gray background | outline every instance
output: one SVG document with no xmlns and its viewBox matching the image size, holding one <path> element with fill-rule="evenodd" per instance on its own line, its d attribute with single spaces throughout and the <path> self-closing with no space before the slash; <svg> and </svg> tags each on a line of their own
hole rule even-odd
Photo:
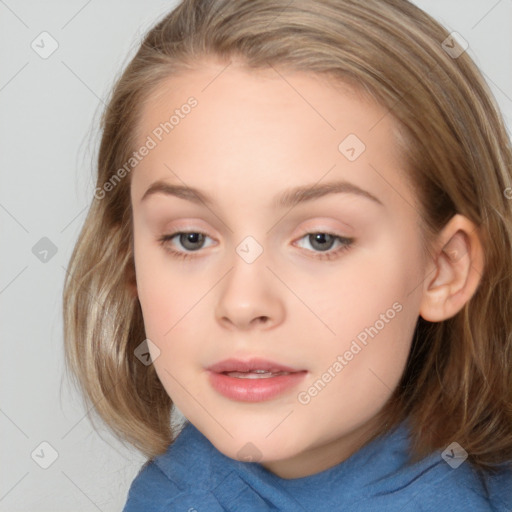
<svg viewBox="0 0 512 512">
<path fill-rule="evenodd" d="M 1 363 L 0 413 L 1 447 L 0 511 L 121 511 L 130 484 L 144 460 L 141 454 L 115 440 L 106 430 L 94 431 L 74 391 L 63 377 L 61 298 L 65 269 L 94 190 L 93 172 L 98 140 L 98 124 L 103 102 L 115 78 L 133 55 L 142 36 L 158 17 L 176 4 L 162 0 L 130 1 L 28 1 L 0 0 L 0 220 L 2 246 L 0 267 Z M 469 52 L 484 73 L 504 113 L 508 126 L 512 127 L 512 0 L 433 1 L 417 0 L 417 4 L 442 22 L 448 29 L 458 31 L 469 43 Z M 57 50 L 44 60 L 30 45 L 45 30 L 59 43 Z M 57 252 L 49 254 L 45 263 L 32 252 L 43 237 L 50 239 Z M 37 463 L 49 462 L 50 450 L 41 442 L 48 442 L 59 455 L 46 470 Z"/>
</svg>

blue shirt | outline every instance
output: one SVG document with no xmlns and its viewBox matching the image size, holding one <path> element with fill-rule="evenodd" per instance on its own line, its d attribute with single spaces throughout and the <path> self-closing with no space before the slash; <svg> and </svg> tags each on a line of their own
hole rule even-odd
<svg viewBox="0 0 512 512">
<path fill-rule="evenodd" d="M 500 474 L 481 478 L 467 460 L 455 469 L 441 457 L 441 451 L 433 453 L 417 463 L 406 467 L 408 448 L 406 423 L 364 445 L 360 450 L 334 467 L 309 476 L 293 479 L 284 479 L 275 475 L 256 462 L 236 461 L 222 454 L 191 423 L 186 422 L 183 429 L 165 453 L 146 462 L 132 482 L 123 512 L 168 512 L 172 511 L 195 512 L 309 511 L 314 512 L 352 511 L 363 512 L 447 511 L 454 512 L 508 512 L 512 510 L 512 467 L 504 465 Z"/>
</svg>

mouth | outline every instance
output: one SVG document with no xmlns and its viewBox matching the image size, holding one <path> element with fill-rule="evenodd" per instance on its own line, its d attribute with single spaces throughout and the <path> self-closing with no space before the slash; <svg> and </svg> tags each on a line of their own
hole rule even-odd
<svg viewBox="0 0 512 512">
<path fill-rule="evenodd" d="M 291 373 L 283 371 L 277 372 L 266 371 L 268 370 L 256 369 L 258 370 L 254 370 L 246 372 L 230 371 L 232 372 L 221 372 L 221 373 L 230 377 L 240 378 L 245 379 L 261 379 L 270 378 L 282 375 L 288 375 Z"/>
<path fill-rule="evenodd" d="M 253 359 L 246 361 L 234 359 L 228 359 L 213 365 L 208 368 L 210 384 L 216 391 L 226 397 L 236 401 L 255 402 L 269 400 L 290 391 L 304 378 L 308 370 L 299 370 L 270 361 L 262 359 Z"/>
</svg>

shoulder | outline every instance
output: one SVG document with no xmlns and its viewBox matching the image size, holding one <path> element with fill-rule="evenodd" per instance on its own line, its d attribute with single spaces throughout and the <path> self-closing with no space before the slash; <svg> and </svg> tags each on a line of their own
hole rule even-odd
<svg viewBox="0 0 512 512">
<path fill-rule="evenodd" d="M 202 509 L 214 512 L 223 510 L 218 503 L 211 491 L 215 484 L 212 480 L 215 475 L 219 477 L 219 471 L 212 473 L 212 468 L 214 453 L 211 446 L 191 424 L 187 423 L 183 429 L 165 453 L 147 461 L 140 469 L 130 486 L 123 512 L 140 512 L 149 510 L 153 512 L 168 511 L 171 504 L 174 509 L 189 511 Z"/>
<path fill-rule="evenodd" d="M 512 464 L 504 464 L 495 473 L 479 471 L 466 460 L 451 464 L 451 459 L 440 450 L 434 452 L 418 462 L 409 462 L 410 449 L 408 424 L 404 422 L 395 432 L 382 438 L 380 442 L 375 443 L 362 462 L 374 462 L 374 474 L 367 486 L 367 497 L 362 499 L 360 504 L 373 500 L 381 505 L 380 510 L 391 510 L 400 509 L 424 512 L 447 510 L 454 512 L 510 512 L 512 508 Z"/>
<path fill-rule="evenodd" d="M 478 471 L 468 461 L 455 468 L 450 466 L 442 457 L 440 453 L 436 453 L 417 464 L 404 467 L 401 475 L 396 481 L 400 484 L 388 487 L 390 492 L 399 492 L 414 510 L 425 512 L 444 510 L 449 510 L 453 512 L 464 512 L 468 510 L 475 512 L 510 512 L 512 508 L 512 470 L 511 466 L 503 467 L 495 474 L 488 472 Z"/>
<path fill-rule="evenodd" d="M 512 473 L 510 468 L 503 468 L 499 473 L 493 474 L 476 470 L 470 463 L 466 462 L 456 468 L 451 467 L 442 460 L 436 464 L 431 480 L 423 488 L 421 496 L 416 498 L 421 510 L 434 510 L 441 504 L 455 511 L 464 511 L 470 509 L 474 512 L 510 512 L 512 505 Z"/>
<path fill-rule="evenodd" d="M 179 489 L 173 482 L 169 480 L 153 461 L 148 461 L 142 467 L 130 486 L 126 503 L 122 512 L 135 512 L 147 510 L 150 504 L 152 510 L 156 511 L 165 510 L 176 494 L 179 494 Z"/>
<path fill-rule="evenodd" d="M 153 461 L 143 467 L 130 486 L 127 500 L 122 512 L 167 512 L 171 510 L 182 510 L 186 512 L 196 512 L 200 510 L 207 510 L 213 512 L 224 512 L 214 495 L 207 489 L 197 489 L 189 488 L 181 489 L 166 476 Z"/>
</svg>

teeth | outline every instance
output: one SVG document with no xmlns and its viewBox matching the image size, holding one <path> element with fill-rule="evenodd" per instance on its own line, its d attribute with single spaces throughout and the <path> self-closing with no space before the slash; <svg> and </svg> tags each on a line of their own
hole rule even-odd
<svg viewBox="0 0 512 512">
<path fill-rule="evenodd" d="M 250 372 L 226 372 L 225 374 L 231 377 L 250 379 L 254 379 L 269 378 L 282 375 L 288 375 L 290 372 L 277 372 L 273 373 L 266 370 L 254 370 Z"/>
</svg>

